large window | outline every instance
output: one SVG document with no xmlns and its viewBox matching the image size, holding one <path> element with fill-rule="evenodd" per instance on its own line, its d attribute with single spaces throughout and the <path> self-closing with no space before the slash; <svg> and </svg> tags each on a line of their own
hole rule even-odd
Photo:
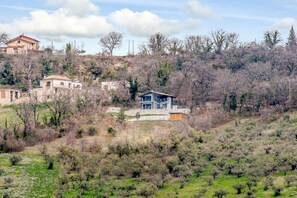
<svg viewBox="0 0 297 198">
<path fill-rule="evenodd" d="M 143 99 L 143 101 L 151 101 L 151 96 L 144 96 Z"/>
<path fill-rule="evenodd" d="M 163 102 L 167 101 L 167 97 L 158 96 L 157 98 L 157 102 Z"/>
<path fill-rule="evenodd" d="M 143 104 L 143 109 L 152 109 L 152 105 L 150 104 Z"/>
<path fill-rule="evenodd" d="M 46 84 L 47 87 L 50 87 L 51 86 L 51 82 L 49 81 L 47 81 Z"/>
</svg>

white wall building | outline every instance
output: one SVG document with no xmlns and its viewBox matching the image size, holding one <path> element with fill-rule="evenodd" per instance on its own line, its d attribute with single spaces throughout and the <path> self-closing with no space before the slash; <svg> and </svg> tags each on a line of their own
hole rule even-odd
<svg viewBox="0 0 297 198">
<path fill-rule="evenodd" d="M 106 82 L 101 82 L 101 90 L 108 91 L 113 90 L 117 90 L 121 87 L 128 87 L 126 88 L 130 87 L 130 83 L 127 81 L 104 81 Z"/>
<path fill-rule="evenodd" d="M 4 88 L 2 89 L 1 87 L 0 92 L 0 104 L 1 106 L 13 104 L 19 99 L 20 99 L 21 95 L 21 90 L 17 89 L 9 88 Z"/>
<path fill-rule="evenodd" d="M 81 90 L 82 88 L 82 84 L 78 81 L 73 81 L 67 77 L 58 75 L 51 75 L 44 78 L 44 79 L 40 81 L 40 88 L 34 89 L 34 94 L 39 98 L 45 97 L 46 95 L 47 99 L 50 95 L 58 93 L 58 91 L 67 90 Z"/>
</svg>

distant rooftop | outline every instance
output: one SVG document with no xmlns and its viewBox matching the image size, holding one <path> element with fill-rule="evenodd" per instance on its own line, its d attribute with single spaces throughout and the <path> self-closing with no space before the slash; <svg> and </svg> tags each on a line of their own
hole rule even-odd
<svg viewBox="0 0 297 198">
<path fill-rule="evenodd" d="M 44 80 L 62 80 L 71 81 L 71 79 L 65 76 L 57 75 L 49 75 L 51 76 L 44 77 L 43 81 Z"/>
<path fill-rule="evenodd" d="M 176 96 L 169 94 L 164 93 L 151 90 L 147 90 L 149 91 L 144 92 L 139 95 L 140 97 L 148 94 L 153 93 L 160 95 L 166 96 L 174 98 L 176 98 Z"/>
<path fill-rule="evenodd" d="M 35 42 L 39 42 L 39 41 L 35 39 L 24 35 L 21 35 L 8 41 L 6 44 L 17 40 L 23 40 L 27 42 L 28 42 L 28 40 L 34 41 Z"/>
</svg>

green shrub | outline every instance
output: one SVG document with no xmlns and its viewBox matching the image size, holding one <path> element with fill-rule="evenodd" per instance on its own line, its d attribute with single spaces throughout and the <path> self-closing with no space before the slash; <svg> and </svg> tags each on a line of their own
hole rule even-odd
<svg viewBox="0 0 297 198">
<path fill-rule="evenodd" d="M 205 192 L 206 194 L 207 190 L 203 188 L 204 189 L 199 190 L 199 192 L 198 193 L 193 195 L 193 196 L 190 197 L 192 198 L 204 198 L 205 196 Z"/>
<path fill-rule="evenodd" d="M 96 135 L 98 131 L 97 130 L 95 127 L 92 126 L 88 128 L 88 135 L 92 136 Z"/>
<path fill-rule="evenodd" d="M 136 194 L 139 196 L 145 197 L 149 197 L 153 195 L 155 195 L 153 194 L 157 191 L 157 187 L 154 184 L 150 183 L 146 183 L 148 184 L 143 184 L 138 186 L 136 189 Z"/>
<path fill-rule="evenodd" d="M 11 195 L 7 192 L 5 192 L 2 196 L 2 198 L 11 198 Z"/>
<path fill-rule="evenodd" d="M 232 187 L 236 190 L 237 190 L 237 194 L 241 194 L 243 189 L 246 187 L 244 184 L 240 183 L 236 184 Z"/>
<path fill-rule="evenodd" d="M 213 167 L 209 172 L 213 177 L 213 179 L 217 179 L 216 178 L 219 174 L 220 172 L 217 168 Z"/>
<path fill-rule="evenodd" d="M 119 113 L 118 113 L 116 118 L 117 120 L 120 124 L 124 124 L 126 119 L 125 110 L 122 106 Z"/>
<path fill-rule="evenodd" d="M 286 176 L 285 178 L 285 182 L 287 186 L 287 187 L 291 187 L 291 183 L 295 182 L 296 180 L 297 182 L 297 177 L 293 175 L 289 176 Z"/>
<path fill-rule="evenodd" d="M 175 166 L 172 173 L 174 177 L 187 177 L 192 174 L 191 173 L 191 172 L 188 165 L 186 164 L 182 165 Z"/>
<path fill-rule="evenodd" d="M 9 177 L 5 177 L 7 178 L 4 178 L 4 188 L 7 189 L 8 189 L 13 182 L 13 178 Z"/>
<path fill-rule="evenodd" d="M 280 196 L 281 195 L 281 191 L 283 191 L 283 188 L 281 187 L 277 187 L 273 186 L 274 196 Z"/>
<path fill-rule="evenodd" d="M 107 130 L 108 133 L 114 136 L 116 135 L 116 131 L 113 127 L 109 127 Z"/>
<path fill-rule="evenodd" d="M 229 195 L 229 192 L 225 190 L 216 190 L 214 193 L 213 197 L 222 198 L 222 197 L 227 195 L 228 193 Z"/>
<path fill-rule="evenodd" d="M 80 128 L 79 128 L 76 133 L 76 138 L 82 138 L 84 133 L 84 129 Z"/>
<path fill-rule="evenodd" d="M 4 169 L 0 169 L 0 176 L 1 176 L 5 173 Z"/>
<path fill-rule="evenodd" d="M 67 130 L 64 128 L 60 128 L 58 136 L 58 138 L 60 138 L 64 136 Z"/>
<path fill-rule="evenodd" d="M 11 166 L 15 166 L 18 162 L 22 161 L 22 158 L 18 156 L 14 156 L 16 155 L 12 156 L 11 155 L 10 160 Z"/>
<path fill-rule="evenodd" d="M 51 156 L 48 160 L 48 170 L 53 170 L 54 164 L 54 160 Z"/>
<path fill-rule="evenodd" d="M 174 167 L 178 165 L 178 159 L 173 157 L 171 158 L 166 162 L 166 166 L 170 174 L 171 173 L 172 173 L 174 169 Z"/>
<path fill-rule="evenodd" d="M 245 198 L 256 198 L 255 194 L 254 196 L 254 191 L 252 190 L 248 190 L 250 191 L 247 191 L 244 197 Z"/>
<path fill-rule="evenodd" d="M 204 177 L 204 181 L 207 182 L 207 183 L 210 187 L 213 183 L 213 178 L 209 176 L 205 176 L 207 177 Z"/>
<path fill-rule="evenodd" d="M 262 190 L 267 191 L 271 185 L 272 187 L 273 185 L 273 179 L 271 177 L 267 177 L 263 183 L 264 183 L 264 189 Z"/>
<path fill-rule="evenodd" d="M 185 182 L 181 182 L 180 185 L 180 187 L 178 188 L 183 189 L 185 185 Z"/>
<path fill-rule="evenodd" d="M 284 115 L 283 118 L 284 121 L 289 122 L 290 120 L 290 116 L 288 115 Z"/>
</svg>

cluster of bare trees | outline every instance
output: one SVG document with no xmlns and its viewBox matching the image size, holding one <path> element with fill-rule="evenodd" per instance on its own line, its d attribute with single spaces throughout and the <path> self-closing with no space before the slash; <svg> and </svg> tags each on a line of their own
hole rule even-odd
<svg viewBox="0 0 297 198">
<path fill-rule="evenodd" d="M 295 52 L 297 40 L 292 26 L 286 45 L 280 45 L 281 37 L 279 31 L 268 31 L 264 33 L 262 42 L 239 43 L 238 34 L 219 30 L 211 32 L 210 35 L 196 35 L 188 36 L 184 41 L 174 38 L 169 38 L 159 33 L 152 35 L 145 44 L 140 46 L 141 51 L 139 55 L 128 57 L 94 56 L 83 56 L 72 52 L 70 44 L 66 46 L 66 54 L 57 54 L 48 49 L 43 54 L 11 56 L 1 55 L 0 80 L 1 84 L 21 84 L 24 89 L 30 89 L 38 84 L 40 78 L 51 73 L 58 74 L 65 74 L 69 76 L 76 76 L 91 85 L 98 81 L 109 80 L 115 80 L 123 82 L 122 90 L 115 94 L 118 102 L 129 100 L 133 103 L 137 93 L 150 89 L 169 92 L 178 96 L 179 103 L 194 107 L 199 104 L 203 106 L 208 102 L 216 102 L 222 104 L 227 111 L 236 110 L 254 112 L 264 107 L 279 105 L 285 109 L 295 107 L 296 89 L 296 79 L 297 57 Z M 117 32 L 111 32 L 100 40 L 101 46 L 112 54 L 114 49 L 121 46 L 123 35 Z M 135 85 L 131 90 L 125 85 L 127 81 Z M 13 79 L 8 81 L 5 79 Z"/>
</svg>

